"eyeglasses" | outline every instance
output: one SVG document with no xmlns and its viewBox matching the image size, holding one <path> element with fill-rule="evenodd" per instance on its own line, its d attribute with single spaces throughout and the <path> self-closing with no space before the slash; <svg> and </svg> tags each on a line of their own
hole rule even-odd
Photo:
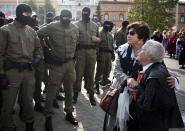
<svg viewBox="0 0 185 131">
<path fill-rule="evenodd" d="M 131 32 L 127 32 L 127 36 L 128 35 L 134 36 L 135 34 L 135 32 L 133 31 L 129 31 Z"/>
</svg>

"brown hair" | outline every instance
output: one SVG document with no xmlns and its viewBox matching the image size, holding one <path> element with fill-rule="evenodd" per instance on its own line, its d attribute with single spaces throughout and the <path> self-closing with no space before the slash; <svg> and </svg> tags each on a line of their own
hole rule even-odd
<svg viewBox="0 0 185 131">
<path fill-rule="evenodd" d="M 137 34 L 138 34 L 138 38 L 141 39 L 145 40 L 144 41 L 144 44 L 150 37 L 150 33 L 148 24 L 142 21 L 139 21 L 135 22 L 127 26 L 127 31 L 131 29 L 132 27 Z"/>
</svg>

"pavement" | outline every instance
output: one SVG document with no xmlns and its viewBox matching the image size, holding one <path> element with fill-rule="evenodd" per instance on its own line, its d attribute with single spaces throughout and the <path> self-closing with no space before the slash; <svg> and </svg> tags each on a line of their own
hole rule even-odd
<svg viewBox="0 0 185 131">
<path fill-rule="evenodd" d="M 74 115 L 79 122 L 79 126 L 74 126 L 69 123 L 69 122 L 65 120 L 64 103 L 63 101 L 59 101 L 60 108 L 58 109 L 54 109 L 55 115 L 54 113 L 53 119 L 53 123 L 54 131 L 102 131 L 103 129 L 103 122 L 105 113 L 102 110 L 99 106 L 100 96 L 95 94 L 96 102 L 97 100 L 97 105 L 95 106 L 91 106 L 89 100 L 86 90 L 84 89 L 82 84 L 82 91 L 79 95 L 78 102 L 74 107 L 75 107 Z M 166 54 L 165 59 L 165 63 L 169 70 L 171 74 L 178 78 L 180 85 L 181 90 L 177 91 L 176 90 L 176 94 L 179 106 L 184 121 L 185 123 L 185 70 L 181 69 L 179 69 L 178 61 L 174 59 L 170 59 Z M 44 120 L 44 115 L 38 112 L 35 112 L 35 124 L 34 122 L 35 131 L 45 131 L 44 126 L 45 118 Z M 15 123 L 17 126 L 18 131 L 24 131 L 24 124 L 18 117 L 19 108 L 16 104 L 16 111 L 14 117 Z M 181 129 L 170 129 L 170 131 L 185 131 L 185 128 Z"/>
</svg>

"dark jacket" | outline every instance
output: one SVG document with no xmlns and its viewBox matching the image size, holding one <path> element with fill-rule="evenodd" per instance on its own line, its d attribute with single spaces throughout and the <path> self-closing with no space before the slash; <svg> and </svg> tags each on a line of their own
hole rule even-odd
<svg viewBox="0 0 185 131">
<path fill-rule="evenodd" d="M 162 64 L 156 63 L 155 63 L 147 69 L 140 83 L 140 89 L 137 98 L 137 113 L 139 124 L 139 128 L 145 130 L 155 129 L 157 130 L 162 129 L 175 128 L 179 128 L 184 127 L 184 126 L 175 95 L 174 89 L 168 87 L 166 80 L 166 79 L 169 75 L 167 69 Z"/>
</svg>

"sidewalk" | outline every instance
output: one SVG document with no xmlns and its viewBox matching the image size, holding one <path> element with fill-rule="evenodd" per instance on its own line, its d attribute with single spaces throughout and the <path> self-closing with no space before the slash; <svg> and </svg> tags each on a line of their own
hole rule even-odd
<svg viewBox="0 0 185 131">
<path fill-rule="evenodd" d="M 64 102 L 59 101 L 60 107 L 60 109 L 54 109 L 55 113 L 53 117 L 53 123 L 54 131 L 102 131 L 103 127 L 104 112 L 100 109 L 98 102 L 100 101 L 100 96 L 96 95 L 95 96 L 95 97 L 97 101 L 97 105 L 92 107 L 90 104 L 87 94 L 86 90 L 82 87 L 82 93 L 79 94 L 79 97 L 78 102 L 75 106 L 75 110 L 74 114 L 77 119 L 79 122 L 79 126 L 75 127 L 65 120 L 65 114 L 63 110 L 64 108 Z M 179 105 L 184 121 L 185 123 L 185 70 L 179 69 L 178 61 L 173 59 L 168 58 L 168 56 L 166 56 L 165 61 L 165 63 L 172 75 L 176 76 L 179 79 L 180 85 L 181 90 L 176 92 Z M 35 122 L 34 124 L 36 131 L 45 131 L 44 126 L 45 119 L 44 118 L 43 114 L 36 112 L 35 113 Z M 16 109 L 16 115 L 14 115 L 14 118 L 18 127 L 18 131 L 24 131 L 24 123 L 20 121 L 18 117 L 17 116 L 19 108 L 17 106 Z M 169 131 L 185 131 L 185 129 L 172 129 Z"/>
</svg>

